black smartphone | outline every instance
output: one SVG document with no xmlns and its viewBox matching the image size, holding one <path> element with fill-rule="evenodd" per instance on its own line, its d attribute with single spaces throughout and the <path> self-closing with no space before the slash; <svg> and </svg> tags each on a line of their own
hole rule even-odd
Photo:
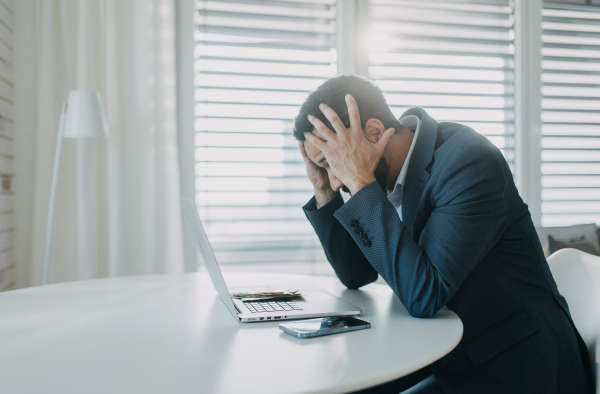
<svg viewBox="0 0 600 394">
<path fill-rule="evenodd" d="M 280 329 L 289 334 L 299 338 L 305 338 L 314 337 L 356 330 L 367 329 L 371 327 L 370 323 L 353 317 L 345 316 L 338 316 L 336 317 L 328 317 L 282 323 L 279 326 Z"/>
</svg>

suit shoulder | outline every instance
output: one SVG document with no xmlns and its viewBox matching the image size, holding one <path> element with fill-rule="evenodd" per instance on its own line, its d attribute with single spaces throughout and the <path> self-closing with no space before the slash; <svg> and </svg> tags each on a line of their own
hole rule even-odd
<svg viewBox="0 0 600 394">
<path fill-rule="evenodd" d="M 441 122 L 439 129 L 439 136 L 436 145 L 435 155 L 442 159 L 446 163 L 455 161 L 466 162 L 480 161 L 499 164 L 503 167 L 508 166 L 502 152 L 487 138 L 470 127 L 461 124 L 446 122 Z"/>
<path fill-rule="evenodd" d="M 451 137 L 434 153 L 434 162 L 431 169 L 431 205 L 437 207 L 467 203 L 473 203 L 487 198 L 491 195 L 504 196 L 506 188 L 512 178 L 512 174 L 501 152 L 490 142 L 480 141 L 486 137 L 473 135 L 473 131 L 469 128 L 464 135 L 460 132 Z"/>
<path fill-rule="evenodd" d="M 453 139 L 457 139 L 470 146 L 481 146 L 482 148 L 486 148 L 496 150 L 497 148 L 490 140 L 475 130 L 468 126 L 456 123 L 442 122 L 439 125 L 440 136 L 443 142 Z"/>
</svg>

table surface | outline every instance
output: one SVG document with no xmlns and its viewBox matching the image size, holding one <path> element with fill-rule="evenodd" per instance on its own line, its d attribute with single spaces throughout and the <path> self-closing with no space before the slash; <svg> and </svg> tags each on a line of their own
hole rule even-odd
<svg viewBox="0 0 600 394">
<path fill-rule="evenodd" d="M 271 284 L 314 284 L 359 306 L 363 311 L 361 318 L 371 323 L 371 329 L 308 339 L 299 339 L 279 331 L 278 322 L 237 323 L 218 297 L 205 271 L 191 274 L 108 278 L 51 285 L 0 293 L 0 393 L 266 393 L 342 393 L 369 387 L 401 377 L 430 364 L 450 352 L 460 342 L 463 326 L 455 312 L 445 309 L 429 319 L 412 318 L 388 286 L 372 284 L 357 290 L 348 290 L 335 278 L 298 275 L 224 272 L 228 286 Z"/>
</svg>

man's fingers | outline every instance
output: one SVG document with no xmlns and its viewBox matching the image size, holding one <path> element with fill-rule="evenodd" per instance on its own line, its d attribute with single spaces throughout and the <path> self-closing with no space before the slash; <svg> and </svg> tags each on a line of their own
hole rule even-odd
<svg viewBox="0 0 600 394">
<path fill-rule="evenodd" d="M 355 100 L 352 95 L 348 94 L 345 97 L 346 104 L 347 104 L 350 121 L 350 126 L 351 130 L 356 131 L 362 131 L 362 129 L 358 107 Z"/>
<path fill-rule="evenodd" d="M 319 119 L 311 115 L 308 115 L 308 119 L 309 121 L 319 133 L 324 141 L 329 141 L 335 138 L 335 134 Z"/>
<path fill-rule="evenodd" d="M 300 151 L 303 158 L 307 158 L 307 155 L 304 144 L 304 141 L 298 141 L 298 146 Z"/>
<path fill-rule="evenodd" d="M 323 140 L 312 133 L 310 132 L 306 132 L 304 133 L 306 140 L 307 140 L 316 147 L 324 153 L 326 149 L 327 151 L 327 143 Z"/>
<path fill-rule="evenodd" d="M 381 137 L 377 143 L 376 142 L 376 146 L 381 154 L 383 152 L 389 143 L 392 137 L 395 132 L 395 128 L 390 128 L 386 130 L 385 130 L 381 136 Z"/>
<path fill-rule="evenodd" d="M 299 149 L 305 163 L 311 162 L 310 161 L 310 159 L 307 154 L 305 149 L 304 142 L 305 141 L 298 141 L 298 143 Z"/>
<path fill-rule="evenodd" d="M 322 112 L 330 122 L 339 135 L 341 135 L 346 133 L 346 128 L 336 112 L 331 108 L 325 104 L 320 104 L 319 107 Z M 327 129 L 328 133 L 332 133 L 328 128 Z M 329 140 L 331 138 L 328 136 L 325 137 Z"/>
</svg>

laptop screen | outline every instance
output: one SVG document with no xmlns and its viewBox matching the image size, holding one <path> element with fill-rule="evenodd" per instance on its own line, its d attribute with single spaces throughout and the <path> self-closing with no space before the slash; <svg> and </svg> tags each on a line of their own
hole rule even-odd
<svg viewBox="0 0 600 394">
<path fill-rule="evenodd" d="M 221 299 L 233 315 L 238 319 L 238 313 L 233 303 L 228 289 L 221 272 L 212 248 L 203 227 L 196 207 L 193 201 L 181 198 L 181 203 L 184 216 L 190 226 L 199 246 L 200 253 L 210 276 L 211 280 Z"/>
</svg>

